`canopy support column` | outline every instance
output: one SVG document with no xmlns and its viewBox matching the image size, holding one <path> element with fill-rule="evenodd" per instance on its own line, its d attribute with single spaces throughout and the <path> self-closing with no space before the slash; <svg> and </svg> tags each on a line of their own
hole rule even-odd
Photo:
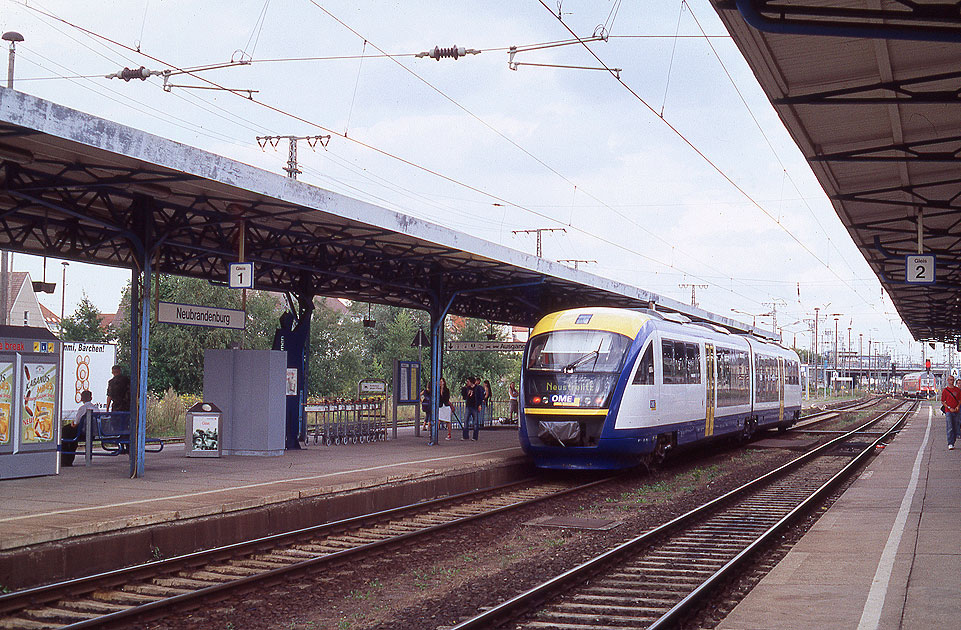
<svg viewBox="0 0 961 630">
<path fill-rule="evenodd" d="M 431 435 L 428 445 L 437 445 L 439 426 L 438 417 L 439 393 L 439 380 L 442 373 L 443 335 L 443 325 L 455 299 L 460 295 L 490 291 L 498 291 L 508 289 L 539 285 L 541 280 L 511 284 L 459 290 L 447 294 L 444 290 L 443 282 L 440 276 L 433 289 L 431 296 L 431 307 L 430 311 L 431 323 L 431 398 L 429 416 Z"/>
</svg>

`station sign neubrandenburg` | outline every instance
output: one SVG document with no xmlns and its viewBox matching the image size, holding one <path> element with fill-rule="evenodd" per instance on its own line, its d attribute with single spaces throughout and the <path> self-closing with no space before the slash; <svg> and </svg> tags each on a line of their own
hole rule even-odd
<svg viewBox="0 0 961 630">
<path fill-rule="evenodd" d="M 201 326 L 218 328 L 244 330 L 246 322 L 245 311 L 204 306 L 162 302 L 158 302 L 158 321 L 164 323 Z"/>
</svg>

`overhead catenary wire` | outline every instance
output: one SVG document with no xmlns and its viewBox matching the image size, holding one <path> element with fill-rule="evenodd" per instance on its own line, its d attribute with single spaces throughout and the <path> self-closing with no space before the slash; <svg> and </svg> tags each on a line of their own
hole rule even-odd
<svg viewBox="0 0 961 630">
<path fill-rule="evenodd" d="M 443 180 L 494 200 L 502 204 L 506 204 L 533 215 L 542 217 L 552 221 L 559 222 L 556 218 L 536 211 L 523 205 L 511 202 L 494 194 L 448 176 L 407 159 L 356 139 L 348 139 L 358 145 Z M 583 228 L 574 229 L 601 242 L 649 261 L 687 274 L 695 278 L 697 275 L 684 270 L 673 263 L 665 263 L 642 252 L 589 231 Z M 97 38 L 132 52 L 138 52 L 125 45 L 110 38 L 75 24 L 35 7 L 28 8 L 81 31 L 92 37 Z M 258 99 L 250 99 L 256 104 L 269 110 L 331 133 L 329 128 Z M 197 76 L 196 78 L 209 84 L 247 98 L 236 91 L 227 89 L 206 78 Z M 147 53 L 139 52 L 145 57 L 159 63 L 165 62 Z M 732 290 L 732 294 L 741 296 L 750 301 L 756 301 L 749 297 Z M 177 70 L 187 70 L 173 66 Z M 536 160 L 536 156 L 530 155 Z"/>
<path fill-rule="evenodd" d="M 584 44 L 583 48 L 600 63 L 607 68 L 612 77 L 646 108 L 662 122 L 714 170 L 765 215 L 773 221 L 805 251 L 841 280 L 856 295 L 869 306 L 871 304 L 858 291 L 845 280 L 799 238 L 771 215 L 771 213 L 759 203 L 744 189 L 739 185 L 722 169 L 692 142 L 678 129 L 663 117 L 659 116 L 655 109 L 608 66 L 590 46 Z M 577 37 L 576 33 L 561 18 L 554 16 L 572 36 Z M 554 15 L 550 9 L 543 0 L 538 0 L 540 4 Z"/>
</svg>

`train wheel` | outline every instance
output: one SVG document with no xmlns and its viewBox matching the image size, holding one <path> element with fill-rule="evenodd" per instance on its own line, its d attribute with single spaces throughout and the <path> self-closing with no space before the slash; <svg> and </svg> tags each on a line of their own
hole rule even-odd
<svg viewBox="0 0 961 630">
<path fill-rule="evenodd" d="M 658 470 L 667 458 L 672 447 L 672 440 L 670 435 L 659 435 L 653 451 L 648 455 L 642 463 L 647 468 L 648 472 L 654 472 Z"/>
</svg>

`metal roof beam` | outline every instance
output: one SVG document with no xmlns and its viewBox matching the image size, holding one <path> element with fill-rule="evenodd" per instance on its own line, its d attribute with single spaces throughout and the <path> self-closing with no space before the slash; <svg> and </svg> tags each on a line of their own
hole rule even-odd
<svg viewBox="0 0 961 630">
<path fill-rule="evenodd" d="M 809 162 L 891 162 L 895 163 L 928 162 L 957 162 L 961 156 L 961 135 L 918 141 L 897 143 L 816 155 L 808 158 Z M 939 145 L 956 144 L 959 146 L 951 150 L 929 151 L 923 149 Z"/>
<path fill-rule="evenodd" d="M 782 0 L 736 0 L 735 5 L 747 23 L 762 31 L 781 34 L 833 36 L 837 37 L 894 39 L 918 41 L 961 42 L 961 18 L 956 0 L 923 3 L 912 0 L 890 0 L 882 10 L 833 6 L 822 2 L 806 3 L 800 0 L 789 2 Z M 730 5 L 718 3 L 726 7 Z"/>
<path fill-rule="evenodd" d="M 840 105 L 893 104 L 903 105 L 914 104 L 956 104 L 961 102 L 961 71 L 949 72 L 876 82 L 771 99 L 773 105 Z M 953 83 L 956 87 L 920 89 L 924 85 L 945 82 Z"/>
</svg>

